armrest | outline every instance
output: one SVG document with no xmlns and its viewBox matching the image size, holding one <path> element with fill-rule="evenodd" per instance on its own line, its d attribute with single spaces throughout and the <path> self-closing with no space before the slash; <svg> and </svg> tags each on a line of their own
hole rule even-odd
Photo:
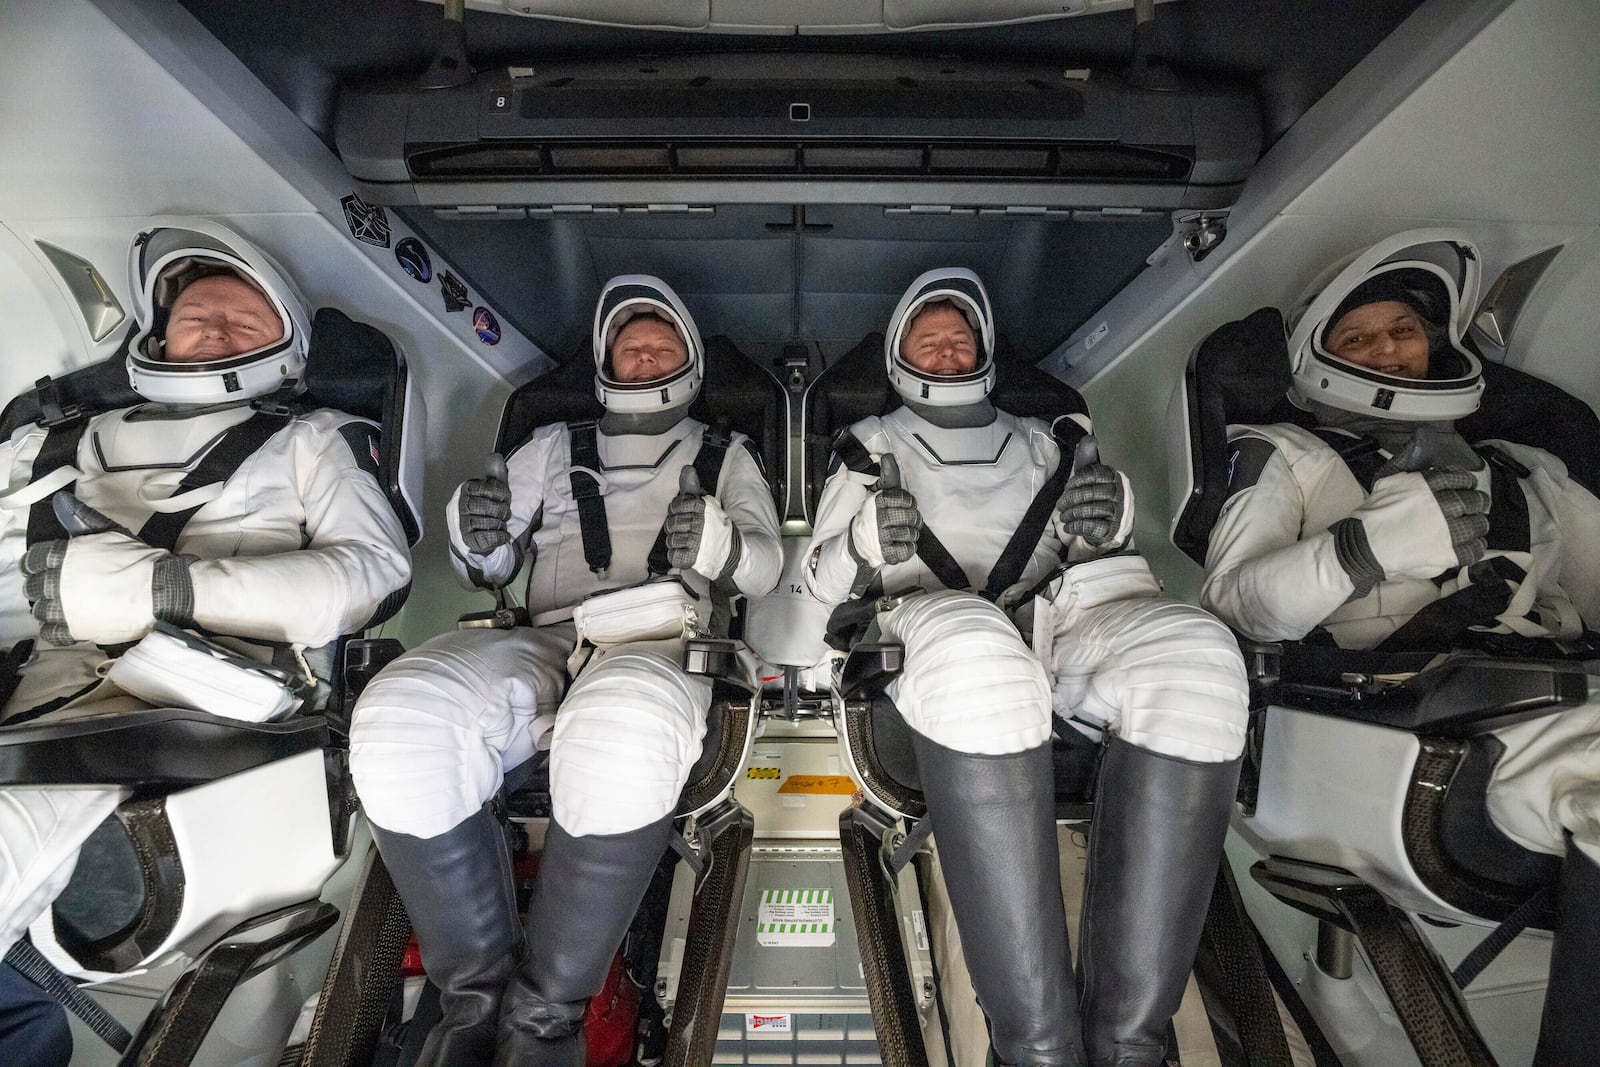
<svg viewBox="0 0 1600 1067">
<path fill-rule="evenodd" d="M 1487 732 L 1584 703 L 1589 693 L 1587 670 L 1582 662 L 1551 660 L 1505 660 L 1458 652 L 1435 666 L 1419 671 L 1406 682 L 1384 688 L 1373 688 L 1371 674 L 1357 669 L 1331 678 L 1302 679 L 1294 675 L 1286 659 L 1278 698 L 1287 706 L 1432 736 L 1462 738 Z"/>
<path fill-rule="evenodd" d="M 852 648 L 842 669 L 841 687 L 845 700 L 869 699 L 880 694 L 893 676 L 901 671 L 903 665 L 904 647 L 897 643 L 875 642 L 862 642 Z"/>
<path fill-rule="evenodd" d="M 172 791 L 220 778 L 329 744 L 329 730 L 323 716 L 304 716 L 281 722 L 250 723 L 186 709 L 145 709 L 0 728 L 0 786 L 83 785 L 124 786 L 147 792 Z"/>
</svg>

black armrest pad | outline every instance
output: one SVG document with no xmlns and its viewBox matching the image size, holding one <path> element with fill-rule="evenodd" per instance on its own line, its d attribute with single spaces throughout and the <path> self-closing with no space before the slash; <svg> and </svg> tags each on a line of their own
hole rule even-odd
<svg viewBox="0 0 1600 1067">
<path fill-rule="evenodd" d="M 97 785 L 130 787 L 146 792 L 179 789 L 217 779 L 328 744 L 330 733 L 322 716 L 306 716 L 275 723 L 249 723 L 185 709 L 146 709 L 56 721 L 37 722 L 0 729 L 0 785 Z"/>
<path fill-rule="evenodd" d="M 1280 698 L 1285 705 L 1432 736 L 1466 738 L 1584 703 L 1588 695 L 1588 677 L 1583 663 L 1557 660 L 1507 660 L 1460 653 L 1398 685 L 1370 694 L 1340 693 L 1325 680 L 1302 685 L 1285 670 Z"/>
<path fill-rule="evenodd" d="M 841 688 L 845 699 L 869 699 L 882 693 L 889 681 L 902 669 L 904 648 L 897 643 L 864 643 L 856 644 L 851 650 L 842 669 Z"/>
</svg>

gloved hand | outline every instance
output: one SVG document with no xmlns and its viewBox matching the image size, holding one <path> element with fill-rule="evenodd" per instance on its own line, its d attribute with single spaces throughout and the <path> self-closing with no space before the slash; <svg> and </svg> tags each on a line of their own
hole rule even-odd
<svg viewBox="0 0 1600 1067">
<path fill-rule="evenodd" d="M 1330 527 L 1337 558 L 1354 585 L 1356 597 L 1365 596 L 1378 582 L 1399 577 L 1426 579 L 1477 561 L 1486 551 L 1489 497 L 1476 489 L 1474 474 L 1460 469 L 1432 468 L 1422 471 L 1405 471 L 1378 478 L 1363 507 Z"/>
<path fill-rule="evenodd" d="M 1057 534 L 1064 543 L 1075 537 L 1097 552 L 1113 552 L 1125 546 L 1132 533 L 1134 521 L 1134 499 L 1130 481 L 1122 473 L 1100 462 L 1095 437 L 1089 434 L 1080 441 L 1074 454 L 1072 473 L 1063 491 L 1056 515 Z"/>
<path fill-rule="evenodd" d="M 511 496 L 504 459 L 497 452 L 489 457 L 484 476 L 464 482 L 458 497 L 458 520 L 464 546 L 473 554 L 485 556 L 511 541 L 508 526 Z"/>
<path fill-rule="evenodd" d="M 70 538 L 30 546 L 21 563 L 25 593 L 32 603 L 32 613 L 40 623 L 40 637 L 51 644 L 66 645 L 81 640 L 110 644 L 136 640 L 148 633 L 157 619 L 180 625 L 192 625 L 194 595 L 188 556 L 181 556 L 144 544 L 126 530 L 64 490 L 56 494 L 52 504 Z"/>
<path fill-rule="evenodd" d="M 875 568 L 905 562 L 915 554 L 922 527 L 922 520 L 915 497 L 900 485 L 900 475 L 897 462 L 891 453 L 880 457 L 880 477 L 847 531 L 847 546 L 852 557 L 861 565 Z"/>
<path fill-rule="evenodd" d="M 673 567 L 694 571 L 713 580 L 730 577 L 742 553 L 742 541 L 738 531 L 715 498 L 704 493 L 694 466 L 685 464 L 680 473 L 680 493 L 670 502 L 666 521 L 668 560 Z"/>
<path fill-rule="evenodd" d="M 1376 471 L 1375 480 L 1399 472 L 1423 472 L 1434 468 L 1474 471 L 1482 467 L 1484 461 L 1458 433 L 1429 424 L 1420 424 L 1415 428 L 1407 445 Z"/>
</svg>

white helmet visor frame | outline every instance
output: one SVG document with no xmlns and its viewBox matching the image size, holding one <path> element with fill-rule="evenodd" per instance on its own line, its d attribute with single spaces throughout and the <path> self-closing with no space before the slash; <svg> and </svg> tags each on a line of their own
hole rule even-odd
<svg viewBox="0 0 1600 1067">
<path fill-rule="evenodd" d="M 605 286 L 596 307 L 592 339 L 596 369 L 595 395 L 607 411 L 623 414 L 646 414 L 690 404 L 699 393 L 704 376 L 705 362 L 703 343 L 695 322 L 678 295 L 662 279 L 647 275 L 625 275 L 612 278 Z M 623 382 L 612 376 L 609 351 L 617 335 L 630 319 L 640 314 L 652 314 L 672 324 L 687 348 L 686 364 L 668 375 L 648 382 Z"/>
<path fill-rule="evenodd" d="M 128 368 L 131 387 L 149 401 L 178 404 L 205 404 L 252 399 L 276 391 L 289 379 L 303 379 L 310 329 L 303 299 L 274 262 L 240 236 L 216 224 L 200 220 L 181 220 L 140 233 L 130 249 L 130 280 L 137 326 L 128 346 Z M 170 363 L 163 357 L 165 318 L 181 290 L 197 279 L 221 274 L 236 275 L 263 295 L 283 325 L 282 336 L 257 349 L 217 359 Z"/>
<path fill-rule="evenodd" d="M 1329 281 L 1314 286 L 1295 318 L 1289 341 L 1293 399 L 1300 403 L 1312 401 L 1350 412 L 1399 421 L 1453 421 L 1476 411 L 1484 388 L 1480 360 L 1462 343 L 1478 291 L 1481 267 L 1477 250 L 1464 233 L 1452 230 L 1420 230 L 1397 235 L 1358 255 Z M 1362 287 L 1371 287 L 1387 275 L 1416 289 L 1419 282 L 1443 297 L 1433 302 L 1439 313 L 1427 318 L 1445 336 L 1431 348 L 1429 377 L 1422 379 L 1404 378 L 1357 365 L 1328 351 L 1323 341 L 1348 298 Z"/>
<path fill-rule="evenodd" d="M 885 369 L 891 384 L 904 401 L 938 407 L 962 406 L 983 400 L 993 389 L 996 374 L 994 361 L 995 335 L 991 305 L 985 288 L 976 274 L 965 268 L 940 268 L 923 273 L 910 286 L 895 307 L 885 339 Z M 955 375 L 937 375 L 918 370 L 902 357 L 900 347 L 911 324 L 926 305 L 946 300 L 962 311 L 972 328 L 981 348 L 973 371 Z"/>
</svg>

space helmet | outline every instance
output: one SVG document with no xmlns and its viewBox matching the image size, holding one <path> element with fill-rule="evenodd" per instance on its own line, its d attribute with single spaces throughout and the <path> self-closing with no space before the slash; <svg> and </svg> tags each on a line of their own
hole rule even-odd
<svg viewBox="0 0 1600 1067">
<path fill-rule="evenodd" d="M 643 274 L 617 276 L 606 282 L 596 308 L 592 340 L 596 366 L 595 387 L 596 397 L 608 411 L 623 414 L 645 414 L 689 404 L 697 396 L 703 380 L 705 363 L 704 347 L 694 320 L 676 293 L 660 278 Z M 638 314 L 653 314 L 673 324 L 686 346 L 689 355 L 683 367 L 665 377 L 649 382 L 622 382 L 613 377 L 609 359 L 611 344 L 627 322 Z"/>
<path fill-rule="evenodd" d="M 1292 374 L 1291 399 L 1302 404 L 1309 401 L 1356 413 L 1400 421 L 1452 421 L 1476 411 L 1484 387 L 1480 360 L 1462 343 L 1478 293 L 1482 265 L 1476 247 L 1464 233 L 1446 228 L 1398 233 L 1335 267 L 1309 289 L 1289 315 L 1289 354 Z M 1429 374 L 1425 379 L 1404 378 L 1342 360 L 1327 349 L 1326 336 L 1349 310 L 1378 301 L 1398 301 L 1412 307 L 1430 326 Z"/>
<path fill-rule="evenodd" d="M 136 326 L 128 347 L 127 363 L 131 387 L 147 400 L 176 404 L 204 404 L 251 399 L 277 391 L 287 380 L 303 380 L 310 330 L 304 298 L 272 259 L 234 231 L 207 220 L 181 218 L 137 234 L 130 249 L 129 274 Z M 222 358 L 185 362 L 168 362 L 163 355 L 167 317 L 180 292 L 195 280 L 216 275 L 234 275 L 262 293 L 283 324 L 283 335 L 260 348 Z"/>
<path fill-rule="evenodd" d="M 967 268 L 947 267 L 929 271 L 918 277 L 906 291 L 895 308 L 885 339 L 886 370 L 891 383 L 903 400 L 933 406 L 958 406 L 982 400 L 993 390 L 996 374 L 993 356 L 995 344 L 993 316 L 986 290 L 976 274 Z M 949 300 L 967 319 L 980 346 L 974 371 L 958 375 L 938 375 L 919 371 L 900 355 L 901 342 L 912 320 L 927 304 Z"/>
</svg>

